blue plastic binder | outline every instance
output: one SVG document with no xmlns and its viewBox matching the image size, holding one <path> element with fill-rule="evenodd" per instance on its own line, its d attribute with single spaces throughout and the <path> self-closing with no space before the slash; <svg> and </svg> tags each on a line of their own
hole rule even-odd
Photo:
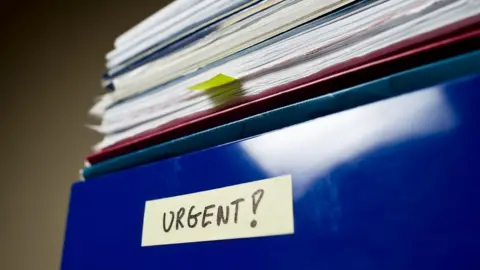
<svg viewBox="0 0 480 270">
<path fill-rule="evenodd" d="M 371 270 L 480 269 L 480 172 L 479 168 L 480 128 L 478 117 L 480 113 L 480 76 L 473 76 L 312 120 L 251 138 L 113 173 L 76 183 L 72 186 L 62 266 L 62 270 L 125 269 L 145 270 L 172 269 L 333 269 L 338 270 L 367 269 Z M 283 175 L 292 175 L 294 234 L 142 247 L 142 232 L 146 201 L 201 192 Z"/>
<path fill-rule="evenodd" d="M 85 179 L 151 162 L 157 160 L 207 148 L 264 133 L 308 120 L 312 118 L 326 115 L 340 111 L 409 92 L 424 87 L 430 86 L 464 76 L 480 73 L 480 57 L 480 50 L 415 68 L 364 84 L 331 94 L 312 99 L 257 115 L 171 141 L 108 160 L 84 169 L 82 173 Z"/>
</svg>

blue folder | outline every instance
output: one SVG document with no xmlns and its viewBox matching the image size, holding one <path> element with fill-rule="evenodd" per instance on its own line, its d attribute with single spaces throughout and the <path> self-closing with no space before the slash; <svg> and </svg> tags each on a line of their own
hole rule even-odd
<svg viewBox="0 0 480 270">
<path fill-rule="evenodd" d="M 118 270 L 197 269 L 221 270 L 226 269 L 331 269 L 340 270 L 367 269 L 371 270 L 480 269 L 480 177 L 480 149 L 478 117 L 480 113 L 480 76 L 472 76 L 312 120 L 251 138 L 159 161 L 75 183 L 72 187 L 61 270 L 114 269 Z M 143 221 L 146 201 L 172 197 L 236 185 L 283 175 L 291 175 L 294 230 L 292 234 L 142 247 Z M 389 79 L 383 85 L 405 83 Z M 415 77 L 418 84 L 430 76 Z"/>
<path fill-rule="evenodd" d="M 85 179 L 115 171 L 136 166 L 164 158 L 178 155 L 234 141 L 302 122 L 312 118 L 326 115 L 411 91 L 463 76 L 480 72 L 480 50 L 455 57 L 402 72 L 358 86 L 335 93 L 323 96 L 254 116 L 228 124 L 197 133 L 168 142 L 99 163 L 84 169 L 82 173 Z"/>
</svg>

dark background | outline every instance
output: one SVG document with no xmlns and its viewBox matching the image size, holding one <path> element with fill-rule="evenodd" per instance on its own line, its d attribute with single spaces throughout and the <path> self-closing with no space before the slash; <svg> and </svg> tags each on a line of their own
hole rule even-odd
<svg viewBox="0 0 480 270">
<path fill-rule="evenodd" d="M 114 38 L 170 1 L 161 0 L 71 1 L 13 1 L 0 0 L 0 37 L 1 125 L 0 230 L 0 269 L 5 270 L 29 269 L 48 270 L 59 269 L 69 194 L 70 184 L 78 179 L 78 171 L 83 165 L 83 157 L 89 153 L 91 145 L 100 140 L 99 136 L 83 126 L 88 122 L 87 111 L 93 103 L 93 98 L 102 93 L 100 77 L 104 67 L 104 55 L 113 48 Z"/>
</svg>

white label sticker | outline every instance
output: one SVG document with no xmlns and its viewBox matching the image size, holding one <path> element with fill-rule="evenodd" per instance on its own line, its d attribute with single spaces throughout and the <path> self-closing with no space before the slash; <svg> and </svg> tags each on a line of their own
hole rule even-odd
<svg viewBox="0 0 480 270">
<path fill-rule="evenodd" d="M 194 242 L 243 238 L 290 234 L 294 233 L 293 203 L 292 194 L 292 180 L 290 175 L 278 177 L 201 192 L 156 200 L 147 201 L 145 205 L 144 219 L 142 237 L 142 246 L 150 246 Z"/>
</svg>

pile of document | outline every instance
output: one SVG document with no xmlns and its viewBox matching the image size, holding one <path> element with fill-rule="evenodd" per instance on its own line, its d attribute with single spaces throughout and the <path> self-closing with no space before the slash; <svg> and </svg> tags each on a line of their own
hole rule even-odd
<svg viewBox="0 0 480 270">
<path fill-rule="evenodd" d="M 220 107 L 226 108 L 242 97 L 260 97 L 270 89 L 290 83 L 320 72 L 338 64 L 347 62 L 398 43 L 475 16 L 480 15 L 480 0 L 366 0 L 362 1 L 344 0 L 176 0 L 118 37 L 114 43 L 114 49 L 105 55 L 107 71 L 101 80 L 108 92 L 99 98 L 89 113 L 101 119 L 101 124 L 91 127 L 104 135 L 103 140 L 94 146 L 94 151 L 100 151 L 177 120 Z"/>
</svg>

